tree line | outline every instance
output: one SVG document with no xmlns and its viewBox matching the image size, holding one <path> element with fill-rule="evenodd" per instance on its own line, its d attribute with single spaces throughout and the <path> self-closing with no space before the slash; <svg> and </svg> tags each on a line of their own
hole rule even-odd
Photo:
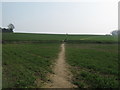
<svg viewBox="0 0 120 90">
<path fill-rule="evenodd" d="M 116 36 L 120 35 L 120 30 L 115 30 L 110 33 L 114 36 Z"/>
<path fill-rule="evenodd" d="M 13 29 L 15 29 L 14 25 L 12 24 L 10 24 L 9 23 L 8 28 L 1 28 L 0 26 L 0 32 L 1 32 L 5 33 L 3 32 L 8 33 L 6 32 L 10 33 L 13 33 L 14 32 Z M 115 30 L 111 32 L 110 32 L 112 36 L 116 36 L 120 35 L 120 30 Z M 66 35 L 67 35 L 67 34 L 66 33 Z"/>
<path fill-rule="evenodd" d="M 7 33 L 13 33 L 14 32 L 13 29 L 15 28 L 13 24 L 9 24 L 7 28 L 1 28 L 0 26 L 0 32 Z"/>
</svg>

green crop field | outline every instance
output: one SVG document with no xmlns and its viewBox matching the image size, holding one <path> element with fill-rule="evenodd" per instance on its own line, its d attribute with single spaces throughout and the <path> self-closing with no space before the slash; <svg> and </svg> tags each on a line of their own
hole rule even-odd
<svg viewBox="0 0 120 90">
<path fill-rule="evenodd" d="M 109 36 L 105 35 L 68 35 L 68 40 L 97 40 L 110 41 L 116 41 L 117 40 L 117 36 L 113 36 L 107 35 Z"/>
<path fill-rule="evenodd" d="M 103 35 L 67 35 L 67 36 L 64 34 L 39 34 L 25 33 L 4 33 L 2 34 L 3 40 L 4 42 L 5 40 L 8 41 L 38 41 L 43 40 L 41 41 L 49 40 L 53 41 L 52 40 L 62 41 L 60 40 L 65 40 L 65 39 L 69 41 L 70 40 L 72 40 L 72 42 L 75 40 L 79 41 L 78 40 L 82 42 L 83 41 L 100 41 L 105 42 L 106 41 L 113 42 L 117 42 L 118 41 L 118 37 Z"/>
<path fill-rule="evenodd" d="M 43 84 L 43 82 L 47 81 L 46 75 L 52 72 L 50 67 L 52 64 L 52 63 L 57 56 L 58 52 L 60 48 L 59 49 L 59 44 L 4 44 L 2 53 L 3 53 L 2 57 L 3 73 L 3 88 L 22 88 L 39 87 Z M 36 84 L 37 83 L 41 84 L 40 85 L 40 86 Z M 38 81 L 40 82 L 37 82 Z"/>
<path fill-rule="evenodd" d="M 60 34 L 62 35 L 58 34 L 40 34 L 26 33 L 3 33 L 2 36 L 4 42 L 4 40 L 15 41 L 32 41 L 45 40 L 64 40 L 65 36 L 65 35 Z"/>
<path fill-rule="evenodd" d="M 73 75 L 72 82 L 80 88 L 88 87 L 97 88 L 115 88 L 119 86 L 118 83 L 118 47 L 117 43 L 118 41 L 118 37 L 102 35 L 74 35 L 56 34 L 46 34 L 14 33 L 3 33 L 2 36 L 3 43 L 2 46 L 2 63 L 3 71 L 2 75 L 3 83 L 3 88 L 31 88 L 42 87 L 43 84 L 48 81 L 48 79 L 47 74 L 52 73 L 52 68 L 51 66 L 56 58 L 58 57 L 58 54 L 60 50 L 61 41 L 66 40 L 65 44 L 66 55 L 65 53 L 66 62 L 70 65 L 70 69 Z M 39 43 L 37 43 L 33 41 L 37 41 Z M 52 43 L 49 43 L 53 41 L 56 41 Z M 23 42 L 26 41 L 28 42 Z M 105 43 L 100 43 L 103 42 Z"/>
<path fill-rule="evenodd" d="M 72 66 L 71 68 L 74 76 L 73 81 L 73 83 L 77 85 L 77 86 L 81 88 L 86 87 L 104 88 L 117 88 L 118 86 L 118 48 L 117 44 L 67 44 L 66 47 L 66 59 L 68 63 Z"/>
</svg>

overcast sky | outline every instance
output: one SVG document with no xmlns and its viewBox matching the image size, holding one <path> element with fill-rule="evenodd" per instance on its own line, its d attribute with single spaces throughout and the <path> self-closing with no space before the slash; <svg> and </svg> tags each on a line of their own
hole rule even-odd
<svg viewBox="0 0 120 90">
<path fill-rule="evenodd" d="M 15 32 L 35 32 L 33 33 L 41 32 L 60 33 L 72 33 L 91 34 L 105 34 L 109 33 L 113 30 L 119 29 L 118 28 L 118 5 L 117 1 L 113 0 L 109 1 L 95 2 L 91 0 L 91 2 L 86 0 L 85 1 L 85 2 L 82 0 L 84 2 L 2 2 L 2 26 L 5 27 L 10 23 L 13 23 L 15 27 Z M 1 3 L 0 5 L 1 7 Z"/>
</svg>

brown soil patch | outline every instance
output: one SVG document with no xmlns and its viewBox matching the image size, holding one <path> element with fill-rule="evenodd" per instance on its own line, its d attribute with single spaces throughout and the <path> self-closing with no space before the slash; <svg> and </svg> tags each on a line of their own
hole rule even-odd
<svg viewBox="0 0 120 90">
<path fill-rule="evenodd" d="M 55 63 L 55 67 L 54 65 L 53 70 L 54 74 L 49 75 L 50 81 L 52 82 L 46 83 L 44 87 L 47 88 L 73 88 L 77 87 L 70 82 L 72 75 L 69 70 L 68 67 L 67 63 L 65 61 L 65 44 L 63 44 L 65 43 L 61 44 L 61 50 L 58 56 L 58 58 Z"/>
</svg>

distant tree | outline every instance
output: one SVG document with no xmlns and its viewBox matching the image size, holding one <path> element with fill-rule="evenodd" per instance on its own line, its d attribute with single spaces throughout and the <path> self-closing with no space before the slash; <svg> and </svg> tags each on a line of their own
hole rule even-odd
<svg viewBox="0 0 120 90">
<path fill-rule="evenodd" d="M 9 28 L 1 28 L 0 26 L 0 32 L 5 33 L 13 33 L 13 29 L 15 28 L 13 24 L 9 24 L 8 27 Z"/>
<path fill-rule="evenodd" d="M 120 35 L 120 30 L 115 30 L 110 33 L 114 36 Z"/>
<path fill-rule="evenodd" d="M 5 33 L 10 33 L 14 31 L 4 28 L 2 28 L 2 32 Z"/>
<path fill-rule="evenodd" d="M 15 28 L 13 24 L 9 24 L 8 26 L 8 30 L 10 30 L 10 32 L 13 32 L 14 27 Z"/>
<path fill-rule="evenodd" d="M 120 35 L 120 30 L 118 30 L 118 35 Z"/>
</svg>

